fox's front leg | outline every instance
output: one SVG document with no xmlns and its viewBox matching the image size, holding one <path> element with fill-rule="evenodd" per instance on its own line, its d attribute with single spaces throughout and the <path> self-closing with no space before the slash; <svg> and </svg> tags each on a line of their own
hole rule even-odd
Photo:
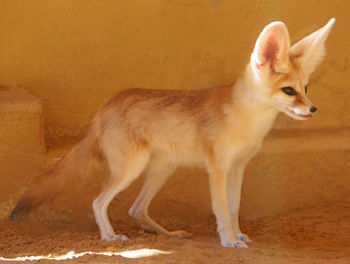
<svg viewBox="0 0 350 264">
<path fill-rule="evenodd" d="M 243 162 L 237 163 L 234 162 L 228 177 L 228 195 L 230 211 L 233 231 L 235 235 L 235 237 L 245 242 L 251 242 L 247 235 L 241 232 L 239 225 L 239 212 L 241 196 L 241 191 L 244 171 L 246 162 L 242 163 Z"/>
<path fill-rule="evenodd" d="M 229 206 L 227 189 L 227 180 L 228 172 L 226 164 L 221 164 L 214 162 L 209 162 L 208 167 L 209 179 L 211 196 L 212 202 L 212 206 L 217 222 L 217 229 L 219 233 L 222 245 L 226 247 L 232 247 L 243 248 L 248 246 L 244 242 L 236 238 L 232 228 L 230 211 L 229 210 Z"/>
<path fill-rule="evenodd" d="M 247 164 L 256 154 L 259 151 L 261 144 L 257 144 L 250 148 L 248 147 L 244 149 L 239 149 L 234 156 L 232 160 L 231 167 L 228 178 L 228 195 L 230 212 L 231 216 L 232 226 L 235 237 L 245 242 L 251 242 L 247 235 L 241 232 L 239 225 L 239 211 L 240 205 L 242 184 L 244 171 Z"/>
</svg>

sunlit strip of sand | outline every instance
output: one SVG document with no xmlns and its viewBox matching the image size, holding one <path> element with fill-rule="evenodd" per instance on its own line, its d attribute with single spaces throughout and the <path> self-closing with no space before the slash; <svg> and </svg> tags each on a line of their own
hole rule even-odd
<svg viewBox="0 0 350 264">
<path fill-rule="evenodd" d="M 155 249 L 149 249 L 145 248 L 145 249 L 132 250 L 128 251 L 118 252 L 94 252 L 90 251 L 78 253 L 71 251 L 64 255 L 56 256 L 55 257 L 50 254 L 46 256 L 28 256 L 12 258 L 8 258 L 0 257 L 1 262 L 2 261 L 23 261 L 46 260 L 65 260 L 69 259 L 78 258 L 87 255 L 92 255 L 115 256 L 121 256 L 127 258 L 136 258 L 147 257 L 162 254 L 170 254 L 173 252 L 169 252 Z"/>
</svg>

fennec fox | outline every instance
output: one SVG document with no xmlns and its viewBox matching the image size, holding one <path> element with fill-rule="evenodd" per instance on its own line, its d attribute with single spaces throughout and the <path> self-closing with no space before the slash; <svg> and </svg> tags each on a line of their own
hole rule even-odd
<svg viewBox="0 0 350 264">
<path fill-rule="evenodd" d="M 102 240 L 126 240 L 125 236 L 115 234 L 108 218 L 107 212 L 108 206 L 114 197 L 126 188 L 145 170 L 145 182 L 139 195 L 129 212 L 147 230 L 174 236 L 187 236 L 185 231 L 168 231 L 151 219 L 148 214 L 148 208 L 152 199 L 178 165 L 196 165 L 205 167 L 208 171 L 212 204 L 222 245 L 226 247 L 247 247 L 246 243 L 251 241 L 239 228 L 238 217 L 243 172 L 247 163 L 258 151 L 264 138 L 271 128 L 278 113 L 282 112 L 295 119 L 302 120 L 310 119 L 316 110 L 306 95 L 310 75 L 324 56 L 326 39 L 335 21 L 334 17 L 323 27 L 291 46 L 288 32 L 284 22 L 273 22 L 266 26 L 258 38 L 242 77 L 232 86 L 190 91 L 176 90 L 163 90 L 131 89 L 120 92 L 108 100 L 98 112 L 93 121 L 86 138 L 75 147 L 47 173 L 45 180 L 33 186 L 22 198 L 12 212 L 10 218 L 14 219 L 36 207 L 43 202 L 54 198 L 64 187 L 76 173 L 87 167 L 87 160 L 106 161 L 109 167 L 110 175 L 109 181 L 102 192 L 93 202 L 93 209 Z"/>
</svg>

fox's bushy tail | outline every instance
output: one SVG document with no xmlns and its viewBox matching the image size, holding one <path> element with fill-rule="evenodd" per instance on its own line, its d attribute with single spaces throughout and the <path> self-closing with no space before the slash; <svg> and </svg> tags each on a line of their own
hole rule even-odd
<svg viewBox="0 0 350 264">
<path fill-rule="evenodd" d="M 78 176 L 87 173 L 91 166 L 91 164 L 99 163 L 103 158 L 97 137 L 93 136 L 89 133 L 88 137 L 72 148 L 72 150 L 56 163 L 53 168 L 46 172 L 40 177 L 38 182 L 31 187 L 23 196 L 12 211 L 9 217 L 10 220 L 17 220 L 42 204 L 51 201 L 61 193 L 66 187 L 71 185 Z"/>
</svg>

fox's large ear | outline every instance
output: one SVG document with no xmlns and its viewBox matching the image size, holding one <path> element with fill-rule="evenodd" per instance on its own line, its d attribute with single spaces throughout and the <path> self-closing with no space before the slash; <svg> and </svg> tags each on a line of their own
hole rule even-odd
<svg viewBox="0 0 350 264">
<path fill-rule="evenodd" d="M 272 22 L 264 28 L 256 42 L 253 52 L 251 56 L 251 65 L 254 69 L 259 71 L 267 68 L 276 72 L 286 72 L 288 69 L 288 64 L 290 44 L 289 34 L 287 28 L 283 22 Z"/>
<path fill-rule="evenodd" d="M 309 75 L 314 71 L 316 66 L 321 62 L 325 54 L 325 42 L 329 34 L 329 33 L 333 26 L 335 20 L 333 17 L 325 26 L 309 35 L 298 42 L 291 47 L 290 55 L 299 59 L 301 64 L 301 66 L 305 73 Z"/>
</svg>

